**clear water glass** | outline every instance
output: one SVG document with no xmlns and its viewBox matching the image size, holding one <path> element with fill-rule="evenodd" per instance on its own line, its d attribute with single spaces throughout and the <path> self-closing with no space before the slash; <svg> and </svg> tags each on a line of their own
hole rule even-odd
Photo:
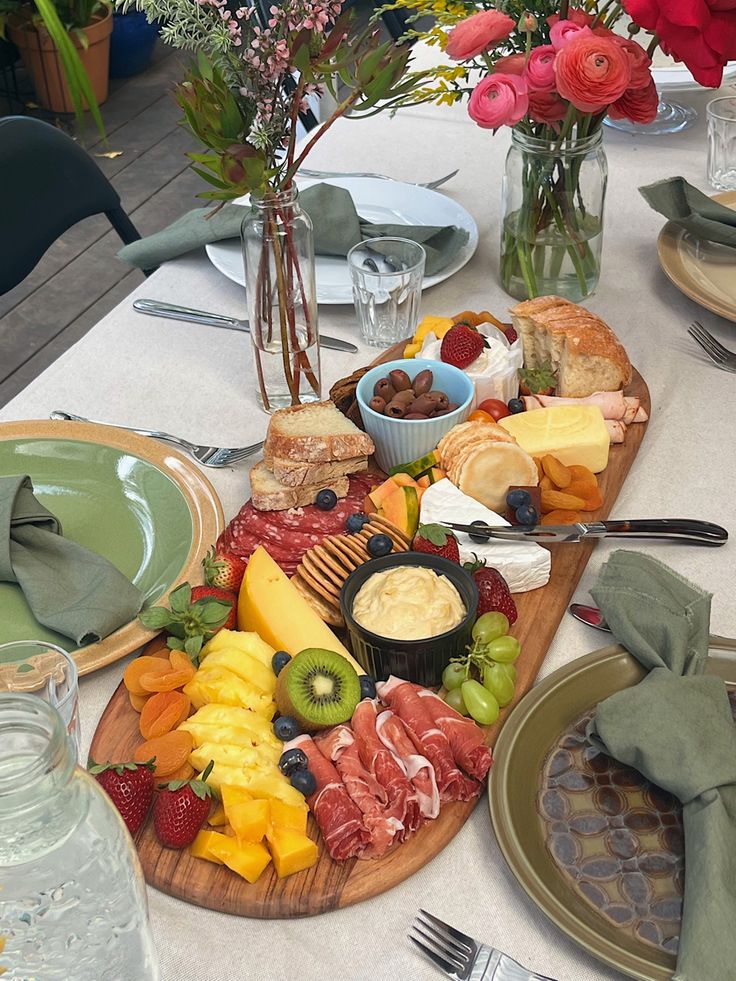
<svg viewBox="0 0 736 981">
<path fill-rule="evenodd" d="M 413 335 L 418 321 L 426 254 L 422 246 L 410 240 L 396 237 L 380 237 L 363 241 L 349 251 L 347 258 L 352 283 L 354 302 L 364 342 L 370 346 L 388 347 Z"/>
<path fill-rule="evenodd" d="M 78 755 L 80 746 L 80 728 L 78 706 L 78 674 L 76 665 L 71 655 L 60 647 L 43 641 L 30 640 L 11 642 L 0 645 L 0 693 L 7 692 L 31 693 L 45 700 L 58 711 L 73 741 Z"/>
<path fill-rule="evenodd" d="M 710 101 L 707 106 L 707 141 L 708 145 L 707 166 L 708 181 L 714 187 L 720 190 L 736 190 L 736 96 L 724 96 Z"/>
</svg>

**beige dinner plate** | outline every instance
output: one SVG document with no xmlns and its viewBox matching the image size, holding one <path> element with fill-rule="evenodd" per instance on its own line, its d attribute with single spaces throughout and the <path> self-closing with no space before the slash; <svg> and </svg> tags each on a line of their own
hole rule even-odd
<svg viewBox="0 0 736 981">
<path fill-rule="evenodd" d="M 658 238 L 658 253 L 661 267 L 672 283 L 691 299 L 705 308 L 729 320 L 736 322 L 736 252 L 729 247 L 700 240 L 672 221 L 668 221 L 662 229 Z M 714 200 L 736 210 L 736 190 L 714 195 Z"/>
<path fill-rule="evenodd" d="M 59 518 L 64 536 L 108 559 L 143 592 L 145 607 L 166 600 L 171 589 L 183 581 L 202 582 L 201 560 L 215 542 L 224 525 L 222 508 L 213 486 L 194 463 L 162 443 L 109 426 L 68 421 L 25 421 L 0 424 L 0 475 L 30 474 L 37 498 Z M 73 653 L 81 675 L 120 659 L 155 636 L 135 619 L 98 642 L 75 650 L 73 642 L 36 622 L 17 583 L 0 583 L 0 643 L 31 638 L 56 643 Z"/>
<path fill-rule="evenodd" d="M 489 804 L 494 830 L 502 852 L 517 881 L 542 911 L 568 936 L 596 958 L 639 981 L 671 981 L 675 957 L 618 926 L 582 897 L 550 853 L 546 828 L 550 825 L 540 816 L 539 801 L 542 778 L 552 748 L 560 745 L 560 736 L 585 713 L 614 692 L 638 683 L 645 674 L 640 665 L 622 646 L 613 645 L 579 658 L 555 671 L 527 694 L 507 720 L 496 744 L 489 785 Z M 729 686 L 736 685 L 736 656 L 712 648 L 706 671 L 722 678 Z"/>
</svg>

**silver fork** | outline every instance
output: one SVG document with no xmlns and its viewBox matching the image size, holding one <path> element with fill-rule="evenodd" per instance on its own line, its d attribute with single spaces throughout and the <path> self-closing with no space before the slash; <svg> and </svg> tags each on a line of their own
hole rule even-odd
<svg viewBox="0 0 736 981">
<path fill-rule="evenodd" d="M 237 463 L 259 451 L 264 445 L 263 441 L 245 447 L 235 448 L 225 448 L 194 444 L 182 438 L 160 431 L 149 430 L 96 421 L 60 410 L 54 410 L 50 415 L 51 419 L 57 420 L 76 421 L 104 425 L 108 425 L 144 436 L 158 439 L 175 445 L 192 457 L 202 465 L 215 468 L 223 468 Z"/>
<path fill-rule="evenodd" d="M 698 322 L 693 322 L 688 329 L 688 333 L 705 352 L 714 364 L 725 371 L 736 372 L 736 354 L 725 347 Z"/>
<path fill-rule="evenodd" d="M 421 939 L 410 933 L 409 938 L 423 953 L 453 981 L 555 981 L 549 977 L 531 972 L 508 955 L 490 946 L 482 944 L 420 908 L 419 914 L 414 920 L 411 928 Z"/>
<path fill-rule="evenodd" d="M 345 177 L 366 178 L 374 178 L 392 181 L 396 181 L 397 179 L 381 174 L 364 172 L 345 172 L 323 171 L 301 168 L 297 172 L 305 177 L 322 178 L 341 178 Z M 429 182 L 402 182 L 429 189 L 436 189 L 453 178 L 460 171 L 457 169 L 440 178 Z"/>
</svg>

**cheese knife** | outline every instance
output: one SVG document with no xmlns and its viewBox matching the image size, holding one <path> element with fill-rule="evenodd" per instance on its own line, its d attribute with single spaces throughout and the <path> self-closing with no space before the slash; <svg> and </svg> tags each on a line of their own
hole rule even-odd
<svg viewBox="0 0 736 981">
<path fill-rule="evenodd" d="M 587 625 L 608 633 L 612 633 L 611 629 L 604 618 L 600 610 L 595 606 L 577 603 L 573 603 L 568 607 L 568 611 L 574 618 Z M 736 650 L 736 639 L 711 634 L 709 640 L 710 646 L 721 649 Z"/>
<path fill-rule="evenodd" d="M 690 519 L 645 519 L 641 520 L 613 520 L 555 526 L 539 525 L 532 526 L 516 525 L 489 525 L 479 521 L 470 525 L 447 522 L 440 522 L 446 527 L 484 540 L 529 541 L 545 544 L 555 544 L 565 542 L 577 542 L 602 538 L 624 538 L 647 539 L 704 545 L 713 547 L 725 544 L 728 539 L 728 532 L 720 526 L 708 522 Z"/>
</svg>

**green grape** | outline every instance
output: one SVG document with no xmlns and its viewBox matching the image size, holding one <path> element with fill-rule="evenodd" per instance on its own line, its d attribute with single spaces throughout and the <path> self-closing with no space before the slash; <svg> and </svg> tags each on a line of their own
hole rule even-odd
<svg viewBox="0 0 736 981">
<path fill-rule="evenodd" d="M 507 634 L 509 629 L 509 622 L 507 618 L 503 613 L 497 612 L 488 612 L 479 617 L 476 621 L 473 627 L 472 634 L 473 640 L 477 641 L 482 644 L 487 644 L 494 640 Z"/>
<path fill-rule="evenodd" d="M 464 664 L 457 662 L 450 662 L 444 670 L 442 676 L 442 682 L 444 686 L 449 692 L 459 688 L 462 683 L 466 680 L 466 668 Z"/>
<path fill-rule="evenodd" d="M 508 663 L 494 662 L 495 668 L 503 672 L 511 681 L 515 685 L 517 678 L 517 672 L 514 664 Z"/>
<path fill-rule="evenodd" d="M 486 652 L 494 661 L 505 663 L 510 663 L 516 660 L 520 653 L 520 646 L 519 642 L 516 638 L 509 636 L 504 636 L 495 639 L 488 644 Z"/>
<path fill-rule="evenodd" d="M 491 725 L 497 720 L 500 709 L 496 698 L 477 681 L 471 680 L 464 682 L 460 689 L 463 699 L 472 718 L 480 725 Z"/>
<path fill-rule="evenodd" d="M 470 715 L 463 699 L 462 691 L 458 688 L 447 691 L 444 699 L 447 704 L 456 711 L 465 716 Z"/>
<path fill-rule="evenodd" d="M 499 663 L 493 663 L 485 667 L 483 671 L 483 685 L 496 699 L 500 707 L 503 707 L 510 703 L 514 694 L 514 682 L 506 672 L 505 670 L 506 665 Z"/>
</svg>

